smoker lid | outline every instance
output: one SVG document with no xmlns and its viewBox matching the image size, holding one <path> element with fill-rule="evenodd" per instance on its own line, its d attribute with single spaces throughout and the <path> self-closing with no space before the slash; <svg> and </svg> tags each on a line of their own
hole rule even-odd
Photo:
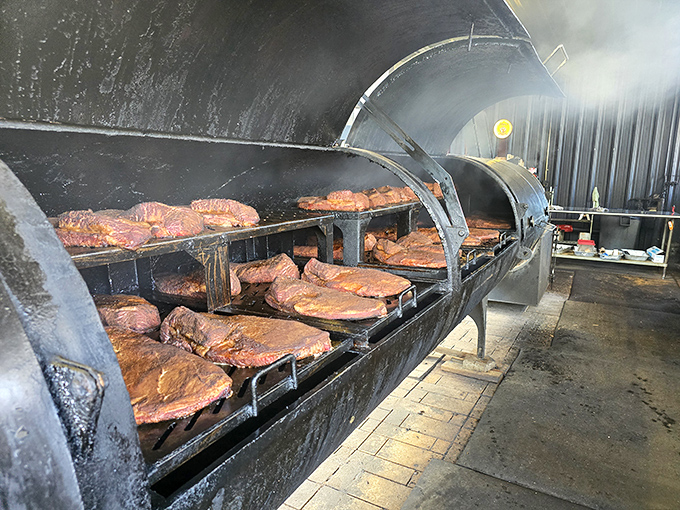
<svg viewBox="0 0 680 510">
<path fill-rule="evenodd" d="M 450 95 L 446 114 L 456 115 L 456 126 L 498 99 L 497 86 L 515 93 L 533 94 L 554 92 L 556 88 L 530 49 L 527 32 L 503 0 L 443 0 L 372 2 L 361 0 L 278 0 L 247 2 L 236 0 L 207 0 L 200 2 L 169 0 L 136 3 L 60 1 L 45 4 L 10 0 L 3 3 L 3 43 L 0 48 L 0 92 L 5 99 L 0 106 L 0 118 L 205 136 L 330 146 L 338 139 L 360 96 L 394 64 L 432 44 L 473 35 L 498 38 L 500 44 L 480 52 L 477 43 L 465 60 L 456 44 L 443 48 L 435 66 L 413 66 L 413 78 L 393 81 L 396 93 L 380 92 L 382 99 L 397 102 L 389 112 L 399 118 L 412 112 L 432 114 L 440 95 Z M 509 54 L 501 41 L 514 42 L 526 49 L 512 54 L 531 63 L 513 65 L 513 83 L 521 69 L 533 68 L 525 87 L 508 87 L 503 81 L 485 83 L 483 96 L 476 67 L 495 64 Z M 432 125 L 407 126 L 417 131 L 438 128 L 443 121 L 439 119 Z M 423 84 L 430 80 L 442 89 L 433 97 Z M 458 73 L 471 75 L 471 80 L 450 80 Z M 460 71 L 440 67 L 464 63 Z M 507 72 L 506 65 L 498 67 L 499 76 Z M 544 72 L 542 81 L 531 77 Z M 361 137 L 371 143 L 373 134 Z M 441 145 L 427 139 L 427 146 Z M 487 52 L 498 56 L 486 59 Z"/>
<path fill-rule="evenodd" d="M 545 95 L 560 96 L 561 92 L 542 64 L 529 40 L 488 37 L 454 39 L 434 45 L 398 65 L 365 95 L 394 121 L 427 152 L 434 155 L 444 155 L 448 153 L 452 141 L 469 120 L 482 110 L 504 99 L 524 95 Z M 398 146 L 365 111 L 358 107 L 346 130 L 346 143 L 384 153 L 398 150 Z"/>
</svg>

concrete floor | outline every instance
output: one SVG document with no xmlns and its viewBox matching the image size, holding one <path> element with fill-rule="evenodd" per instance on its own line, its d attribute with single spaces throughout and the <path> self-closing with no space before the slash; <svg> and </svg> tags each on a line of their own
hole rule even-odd
<svg viewBox="0 0 680 510">
<path fill-rule="evenodd" d="M 498 476 L 482 475 L 460 465 L 460 458 L 499 384 L 453 374 L 442 369 L 448 357 L 434 351 L 402 383 L 290 497 L 278 510 L 366 509 L 454 508 L 452 500 L 439 501 L 431 488 L 441 486 L 443 480 L 457 480 L 456 494 L 465 494 L 474 505 L 456 504 L 456 508 L 530 508 L 584 508 L 559 497 L 553 498 L 549 491 L 527 490 Z M 522 349 L 541 348 L 550 346 L 566 302 L 570 294 L 573 271 L 558 270 L 555 285 L 544 296 L 539 306 L 530 308 L 490 302 L 488 317 L 487 350 L 503 371 L 507 371 Z M 443 347 L 474 353 L 476 344 L 476 327 L 470 319 L 466 319 L 441 343 Z M 642 278 L 660 278 L 654 271 L 641 272 Z M 667 278 L 676 283 L 675 275 L 671 273 Z M 440 498 L 447 491 L 440 491 Z"/>
</svg>

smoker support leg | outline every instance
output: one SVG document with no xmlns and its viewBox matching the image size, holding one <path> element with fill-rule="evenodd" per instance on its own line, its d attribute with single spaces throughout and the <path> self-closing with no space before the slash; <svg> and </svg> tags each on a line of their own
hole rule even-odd
<svg viewBox="0 0 680 510">
<path fill-rule="evenodd" d="M 496 363 L 492 358 L 486 357 L 486 326 L 488 298 L 484 297 L 473 309 L 468 315 L 475 323 L 477 327 L 477 354 L 458 351 L 442 347 L 438 347 L 435 349 L 438 353 L 446 355 L 449 359 L 442 364 L 442 370 L 482 380 L 493 382 L 498 382 L 503 378 L 503 373 L 496 368 Z"/>
<path fill-rule="evenodd" d="M 486 358 L 486 324 L 487 320 L 488 298 L 485 296 L 475 308 L 470 312 L 469 316 L 475 323 L 477 327 L 477 357 L 481 359 Z"/>
</svg>

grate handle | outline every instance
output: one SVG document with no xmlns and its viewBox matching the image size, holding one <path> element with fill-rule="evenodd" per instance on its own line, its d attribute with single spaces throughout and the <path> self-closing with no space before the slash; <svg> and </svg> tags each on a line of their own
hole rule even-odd
<svg viewBox="0 0 680 510">
<path fill-rule="evenodd" d="M 544 67 L 552 58 L 559 50 L 562 54 L 563 59 L 559 65 L 550 73 L 550 76 L 553 77 L 559 69 L 565 65 L 568 62 L 569 58 L 565 48 L 563 44 L 559 44 L 553 51 L 543 62 Z"/>
<path fill-rule="evenodd" d="M 287 354 L 280 358 L 276 361 L 258 372 L 250 381 L 252 417 L 256 417 L 258 414 L 258 407 L 257 384 L 261 377 L 283 365 L 289 362 L 291 363 L 291 367 L 290 384 L 293 390 L 297 389 L 298 385 L 297 372 L 296 358 L 294 354 Z"/>
<path fill-rule="evenodd" d="M 399 294 L 398 298 L 397 317 L 401 318 L 403 315 L 403 300 L 407 293 L 412 292 L 412 299 L 408 302 L 412 303 L 413 307 L 417 307 L 417 291 L 415 285 L 412 285 L 406 289 Z"/>
</svg>

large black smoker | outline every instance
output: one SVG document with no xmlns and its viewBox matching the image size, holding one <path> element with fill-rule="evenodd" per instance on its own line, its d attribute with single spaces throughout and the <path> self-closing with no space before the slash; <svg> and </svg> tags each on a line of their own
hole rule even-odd
<svg viewBox="0 0 680 510">
<path fill-rule="evenodd" d="M 502 0 L 358 1 L 236 1 L 228 0 L 135 2 L 62 0 L 48 3 L 6 0 L 0 11 L 0 264 L 0 508 L 221 508 L 274 509 L 466 315 L 475 310 L 503 276 L 535 247 L 547 224 L 547 206 L 540 184 L 522 168 L 506 163 L 445 155 L 451 141 L 467 121 L 484 108 L 510 96 L 560 93 L 536 54 L 525 30 Z M 139 294 L 167 306 L 154 291 L 154 275 L 160 267 L 181 270 L 199 263 L 209 275 L 207 309 L 268 314 L 255 290 L 247 300 L 230 300 L 223 274 L 229 263 L 290 251 L 300 238 L 316 237 L 321 259 L 330 260 L 333 236 L 344 236 L 347 263 L 361 263 L 362 231 L 378 217 L 395 222 L 403 233 L 424 219 L 437 227 L 446 251 L 448 269 L 405 271 L 415 284 L 414 297 L 392 303 L 387 319 L 354 323 L 327 321 L 334 348 L 324 358 L 300 363 L 284 358 L 272 370 L 234 370 L 235 395 L 183 420 L 136 427 L 117 360 L 90 297 L 93 292 Z M 135 253 L 116 249 L 63 249 L 47 218 L 69 209 L 127 208 L 139 202 L 156 200 L 175 205 L 206 197 L 234 198 L 255 206 L 264 218 L 259 226 L 152 243 Z M 310 214 L 294 208 L 298 196 L 406 183 L 422 202 L 363 215 Z M 463 215 L 490 211 L 513 225 L 490 251 L 459 250 L 467 231 Z M 422 181 L 440 182 L 445 198 L 437 201 Z"/>
</svg>

